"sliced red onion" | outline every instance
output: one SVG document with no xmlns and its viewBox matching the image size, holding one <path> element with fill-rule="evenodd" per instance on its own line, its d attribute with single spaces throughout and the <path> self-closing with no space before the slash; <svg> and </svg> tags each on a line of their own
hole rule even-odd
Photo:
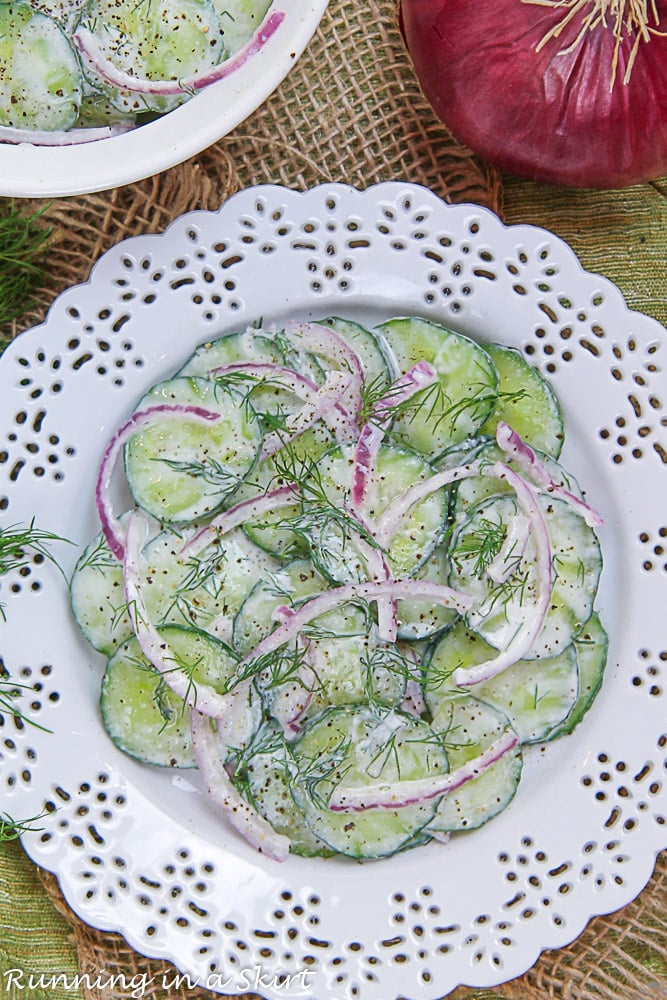
<svg viewBox="0 0 667 1000">
<path fill-rule="evenodd" d="M 378 548 L 372 545 L 361 536 L 356 536 L 354 543 L 365 562 L 368 575 L 372 580 L 381 581 L 390 581 L 393 577 L 385 554 Z M 387 642 L 396 642 L 398 627 L 398 606 L 396 598 L 386 597 L 377 599 L 378 633 L 380 639 Z"/>
<path fill-rule="evenodd" d="M 108 59 L 94 34 L 81 26 L 72 34 L 72 41 L 90 67 L 108 83 L 121 90 L 154 95 L 170 95 L 191 94 L 225 78 L 241 68 L 255 55 L 260 51 L 278 29 L 285 18 L 284 12 L 272 9 L 250 40 L 230 58 L 207 71 L 178 80 L 152 80 L 136 77 L 118 68 Z"/>
<path fill-rule="evenodd" d="M 284 332 L 286 337 L 294 343 L 296 347 L 324 358 L 352 376 L 352 382 L 345 401 L 346 408 L 356 417 L 361 409 L 362 401 L 361 391 L 364 379 L 364 371 L 361 359 L 350 343 L 335 330 L 322 324 L 294 321 L 286 323 Z"/>
<path fill-rule="evenodd" d="M 273 510 L 294 504 L 299 496 L 299 491 L 295 484 L 289 484 L 241 501 L 220 514 L 194 534 L 181 548 L 179 558 L 196 556 L 204 550 L 216 536 L 221 536 L 244 523 Z"/>
<path fill-rule="evenodd" d="M 545 465 L 530 446 L 507 423 L 500 421 L 496 430 L 496 440 L 501 449 L 515 460 L 522 474 L 530 480 L 544 492 L 567 502 L 577 509 L 589 527 L 595 528 L 603 525 L 603 519 L 591 506 L 570 491 L 556 483 Z"/>
<path fill-rule="evenodd" d="M 433 829 L 426 828 L 425 832 L 435 841 L 444 844 L 448 844 L 451 842 L 452 836 L 451 832 L 447 831 L 431 830 Z"/>
<path fill-rule="evenodd" d="M 378 454 L 385 435 L 385 427 L 380 424 L 372 423 L 366 423 L 362 429 L 355 450 L 351 489 L 351 501 L 354 508 L 361 507 L 368 498 L 369 486 L 376 468 Z M 372 507 L 372 502 L 368 505 Z"/>
<path fill-rule="evenodd" d="M 390 386 L 376 405 L 373 418 L 363 426 L 355 450 L 352 480 L 351 499 L 354 507 L 360 507 L 368 497 L 368 492 L 376 470 L 378 453 L 388 425 L 391 419 L 393 409 L 433 382 L 438 377 L 436 369 L 423 359 L 416 364 Z"/>
<path fill-rule="evenodd" d="M 193 747 L 206 792 L 212 803 L 221 810 L 233 828 L 255 849 L 275 861 L 283 861 L 289 856 L 290 840 L 285 836 L 275 832 L 268 822 L 246 801 L 234 785 L 225 767 L 219 739 L 212 727 L 210 719 L 194 710 L 191 714 L 191 728 Z"/>
<path fill-rule="evenodd" d="M 450 469 L 446 469 L 418 482 L 393 500 L 376 522 L 374 533 L 376 540 L 382 548 L 387 549 L 392 538 L 400 526 L 401 522 L 415 505 L 437 491 L 464 479 L 481 475 L 481 465 L 478 460 L 470 463 Z"/>
<path fill-rule="evenodd" d="M 0 142 L 15 145 L 26 144 L 49 147 L 60 147 L 71 146 L 88 143 L 110 138 L 126 133 L 134 128 L 134 124 L 116 124 L 118 125 L 83 128 L 72 128 L 68 130 L 56 130 L 52 131 L 23 129 L 6 126 L 0 126 Z"/>
<path fill-rule="evenodd" d="M 218 366 L 209 372 L 209 376 L 213 378 L 231 373 L 245 374 L 250 379 L 264 380 L 271 384 L 276 384 L 292 393 L 306 403 L 313 403 L 321 388 L 308 377 L 293 369 L 268 362 L 235 362 L 222 366 Z M 339 440 L 349 441 L 357 437 L 356 425 L 350 413 L 341 402 L 340 397 L 335 400 L 333 406 L 323 411 L 322 418 Z M 340 396 L 345 395 L 345 390 L 341 390 Z"/>
<path fill-rule="evenodd" d="M 453 792 L 478 777 L 519 744 L 519 738 L 513 730 L 508 729 L 482 753 L 451 772 L 426 778 L 398 781 L 394 784 L 384 784 L 355 788 L 345 787 L 342 783 L 334 789 L 327 804 L 328 809 L 334 812 L 359 812 L 371 809 L 395 809 L 418 805 Z"/>
<path fill-rule="evenodd" d="M 531 533 L 534 542 L 537 580 L 537 593 L 535 603 L 527 609 L 524 620 L 508 645 L 494 657 L 472 667 L 457 667 L 452 673 L 452 682 L 459 687 L 469 687 L 495 677 L 523 657 L 530 649 L 541 630 L 548 611 L 552 592 L 552 557 L 549 533 L 536 490 L 508 466 L 502 463 L 494 463 L 482 468 L 482 474 L 491 478 L 504 479 L 510 484 L 524 513 L 530 521 Z"/>
<path fill-rule="evenodd" d="M 220 414 L 197 406 L 166 404 L 159 404 L 136 412 L 119 428 L 108 443 L 101 462 L 96 483 L 95 495 L 98 514 L 105 539 L 112 553 L 122 562 L 124 555 L 124 529 L 113 513 L 109 495 L 111 477 L 118 457 L 125 444 L 137 433 L 163 420 L 191 420 L 205 424 L 213 422 L 220 418 Z"/>
<path fill-rule="evenodd" d="M 168 686 L 192 708 L 207 716 L 218 717 L 235 711 L 240 689 L 244 688 L 247 695 L 247 684 L 238 685 L 236 690 L 228 694 L 221 694 L 208 685 L 201 683 L 195 685 L 185 671 L 177 666 L 178 658 L 151 620 L 144 600 L 140 583 L 142 558 L 141 552 L 146 536 L 148 523 L 143 514 L 132 512 L 128 514 L 124 564 L 125 594 L 128 610 L 134 631 L 142 652 L 149 662 L 160 672 Z"/>
<path fill-rule="evenodd" d="M 339 437 L 340 420 L 330 419 L 330 414 L 334 411 L 349 388 L 351 378 L 343 372 L 332 371 L 327 374 L 325 382 L 310 399 L 305 401 L 300 411 L 287 417 L 285 422 L 286 432 L 274 431 L 264 436 L 261 457 L 270 457 L 282 449 L 286 444 L 295 440 L 298 436 L 311 428 L 321 419 L 328 424 Z"/>
<path fill-rule="evenodd" d="M 407 682 L 406 689 L 401 705 L 401 710 L 420 719 L 427 708 L 423 693 L 422 685 L 414 678 L 410 677 Z"/>
<path fill-rule="evenodd" d="M 403 579 L 401 580 L 354 582 L 330 589 L 304 602 L 295 613 L 264 638 L 239 665 L 240 670 L 257 658 L 275 650 L 298 635 L 309 622 L 348 601 L 358 599 L 373 601 L 383 597 L 413 600 L 421 599 L 430 600 L 448 607 L 454 607 L 463 615 L 470 609 L 473 602 L 468 595 L 441 584 L 424 580 Z M 279 607 L 276 612 L 282 613 Z"/>
</svg>

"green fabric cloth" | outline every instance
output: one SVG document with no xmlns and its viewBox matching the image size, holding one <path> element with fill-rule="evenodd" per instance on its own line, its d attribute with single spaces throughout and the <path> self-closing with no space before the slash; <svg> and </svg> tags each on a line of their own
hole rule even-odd
<svg viewBox="0 0 667 1000">
<path fill-rule="evenodd" d="M 80 1000 L 80 990 L 71 987 L 78 972 L 77 957 L 68 923 L 54 908 L 41 883 L 35 867 L 26 855 L 18 842 L 0 843 L 0 997 L 10 1000 Z M 36 986 L 31 991 L 28 980 L 29 975 L 37 977 L 46 976 L 47 980 L 35 979 Z M 23 972 L 23 990 L 18 975 L 10 975 L 14 969 Z M 62 976 L 61 985 L 51 984 L 51 976 Z"/>
</svg>

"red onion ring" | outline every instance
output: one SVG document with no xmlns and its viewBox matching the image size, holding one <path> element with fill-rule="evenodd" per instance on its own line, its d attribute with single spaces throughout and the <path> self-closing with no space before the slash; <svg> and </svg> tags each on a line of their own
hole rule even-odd
<svg viewBox="0 0 667 1000">
<path fill-rule="evenodd" d="M 486 569 L 486 575 L 496 584 L 504 583 L 512 575 L 525 551 L 530 535 L 530 520 L 524 515 L 516 515 L 510 519 L 504 541 L 498 553 Z"/>
<path fill-rule="evenodd" d="M 289 484 L 239 502 L 220 514 L 194 534 L 182 547 L 179 554 L 180 559 L 197 555 L 207 547 L 216 535 L 223 535 L 247 521 L 278 508 L 293 504 L 299 498 L 299 491 L 295 484 Z"/>
<path fill-rule="evenodd" d="M 547 526 L 536 490 L 508 466 L 501 463 L 495 463 L 482 469 L 482 474 L 491 478 L 505 479 L 513 488 L 520 506 L 529 519 L 535 548 L 538 589 L 535 603 L 507 647 L 496 656 L 472 667 L 457 667 L 452 674 L 452 684 L 462 687 L 469 687 L 495 677 L 523 657 L 530 649 L 541 630 L 549 608 L 552 590 L 552 567 L 551 544 Z"/>
<path fill-rule="evenodd" d="M 107 445 L 99 468 L 95 491 L 96 504 L 103 534 L 110 550 L 121 562 L 124 557 L 124 529 L 113 513 L 109 495 L 111 477 L 118 457 L 125 444 L 137 433 L 162 420 L 188 419 L 205 424 L 221 419 L 219 414 L 197 406 L 166 404 L 159 404 L 136 412 L 116 432 Z"/>
<path fill-rule="evenodd" d="M 283 862 L 289 854 L 290 840 L 286 836 L 276 833 L 270 825 L 242 796 L 233 783 L 224 765 L 219 738 L 212 730 L 210 719 L 194 710 L 191 714 L 191 730 L 193 746 L 200 773 L 205 784 L 207 796 L 214 805 L 220 809 L 231 825 L 253 848 L 275 861 Z"/>
<path fill-rule="evenodd" d="M 213 378 L 217 375 L 223 376 L 227 373 L 245 373 L 251 378 L 269 381 L 274 380 L 305 402 L 310 401 L 320 390 L 317 384 L 307 376 L 293 369 L 268 362 L 234 362 L 211 369 L 208 376 Z M 346 441 L 352 436 L 356 437 L 357 430 L 352 417 L 348 410 L 337 400 L 335 405 L 336 415 L 333 419 L 327 411 L 324 420 L 337 437 L 344 432 Z"/>
<path fill-rule="evenodd" d="M 426 361 L 421 360 L 394 382 L 377 402 L 373 418 L 363 426 L 355 449 L 351 496 L 352 505 L 356 508 L 362 506 L 366 497 L 376 468 L 378 453 L 392 415 L 393 409 L 433 382 L 438 377 L 436 369 Z"/>
<path fill-rule="evenodd" d="M 557 498 L 564 500 L 577 509 L 586 522 L 588 526 L 593 528 L 601 526 L 604 522 L 600 515 L 589 505 L 567 489 L 555 483 L 548 470 L 530 446 L 507 423 L 500 421 L 496 430 L 496 439 L 499 446 L 506 454 L 515 459 L 523 475 L 540 488 L 543 492 L 547 492 Z"/>
<path fill-rule="evenodd" d="M 302 408 L 298 413 L 288 416 L 286 420 L 287 434 L 277 430 L 265 435 L 261 451 L 261 457 L 271 457 L 287 444 L 293 441 L 300 435 L 314 426 L 319 420 L 323 420 L 336 434 L 337 439 L 340 439 L 340 420 L 331 417 L 332 411 L 338 409 L 342 397 L 349 391 L 350 379 L 344 372 L 332 371 L 327 374 L 325 382 L 310 399 L 306 400 Z"/>
<path fill-rule="evenodd" d="M 363 364 L 358 354 L 349 342 L 335 330 L 322 324 L 294 321 L 286 323 L 284 334 L 297 347 L 324 358 L 350 374 L 352 381 L 347 397 L 346 408 L 356 417 L 361 409 L 362 401 L 361 391 L 364 380 L 364 371 Z"/>
<path fill-rule="evenodd" d="M 402 520 L 416 504 L 438 490 L 467 478 L 481 475 L 482 465 L 478 460 L 458 467 L 443 470 L 422 481 L 418 482 L 394 499 L 377 520 L 374 533 L 376 539 L 381 548 L 387 549 Z"/>
<path fill-rule="evenodd" d="M 392 785 L 386 784 L 354 788 L 346 787 L 341 783 L 334 789 L 326 806 L 333 812 L 360 812 L 372 809 L 397 809 L 421 804 L 457 790 L 465 784 L 479 776 L 519 744 L 519 738 L 513 730 L 508 729 L 480 755 L 464 763 L 454 771 L 426 778 L 399 781 Z"/>
<path fill-rule="evenodd" d="M 239 665 L 240 670 L 259 657 L 275 650 L 285 643 L 295 638 L 310 621 L 348 601 L 358 599 L 376 600 L 383 597 L 432 600 L 445 606 L 455 608 L 464 615 L 472 605 L 472 600 L 468 595 L 447 586 L 429 581 L 411 580 L 371 581 L 347 584 L 327 590 L 303 603 L 300 607 L 252 650 Z M 278 608 L 276 613 L 280 614 L 282 609 Z"/>
</svg>

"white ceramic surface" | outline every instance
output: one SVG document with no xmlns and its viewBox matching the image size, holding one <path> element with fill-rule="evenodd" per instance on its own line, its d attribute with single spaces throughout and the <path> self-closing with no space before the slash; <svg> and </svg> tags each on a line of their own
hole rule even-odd
<svg viewBox="0 0 667 1000">
<path fill-rule="evenodd" d="M 567 437 L 562 460 L 586 488 L 587 500 L 602 513 L 604 566 L 598 604 L 611 644 L 602 693 L 574 734 L 530 753 L 518 794 L 508 809 L 480 830 L 370 864 L 291 857 L 282 865 L 258 856 L 209 810 L 194 772 L 172 773 L 138 765 L 112 747 L 102 728 L 96 707 L 103 664 L 79 635 L 70 615 L 64 580 L 49 562 L 31 561 L 27 573 L 2 577 L 0 595 L 8 620 L 0 625 L 0 652 L 9 671 L 28 688 L 19 704 L 44 730 L 5 719 L 0 738 L 1 807 L 16 818 L 48 813 L 22 841 L 34 861 L 55 872 L 74 911 L 95 926 L 120 931 L 139 952 L 171 959 L 192 981 L 221 992 L 338 1000 L 441 997 L 458 985 L 493 986 L 523 973 L 545 948 L 557 948 L 576 938 L 591 917 L 626 905 L 648 882 L 657 852 L 667 846 L 667 806 L 664 788 L 667 745 L 665 608 L 667 603 L 665 483 L 665 330 L 655 321 L 629 310 L 615 285 L 583 269 L 571 249 L 551 233 L 529 226 L 505 227 L 492 213 L 473 205 L 448 206 L 425 189 L 395 181 L 361 191 L 330 184 L 301 193 L 270 186 L 241 191 L 216 213 L 194 212 L 175 221 L 164 235 L 128 239 L 100 258 L 88 283 L 68 290 L 55 301 L 44 324 L 20 336 L 0 362 L 0 515 L 5 525 L 36 517 L 38 524 L 82 545 L 96 532 L 93 483 L 105 442 L 151 383 L 176 370 L 199 343 L 259 319 L 314 318 L 337 314 L 371 323 L 399 314 L 422 314 L 478 339 L 516 346 L 551 380 L 564 410 Z M 53 547 L 67 574 L 77 558 L 77 546 Z"/>
</svg>

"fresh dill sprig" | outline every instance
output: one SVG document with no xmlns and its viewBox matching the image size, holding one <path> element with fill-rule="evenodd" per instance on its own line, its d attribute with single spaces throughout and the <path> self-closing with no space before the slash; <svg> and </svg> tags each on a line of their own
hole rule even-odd
<svg viewBox="0 0 667 1000">
<path fill-rule="evenodd" d="M 28 525 L 15 524 L 6 528 L 0 528 L 0 575 L 25 566 L 28 560 L 28 552 L 39 553 L 46 558 L 55 563 L 55 560 L 47 546 L 54 541 L 68 541 L 57 534 L 36 527 L 34 517 Z"/>
<path fill-rule="evenodd" d="M 230 762 L 232 766 L 232 781 L 235 786 L 250 802 L 253 798 L 250 779 L 248 770 L 254 758 L 261 756 L 269 756 L 271 760 L 271 766 L 273 770 L 281 769 L 284 773 L 287 780 L 294 765 L 283 735 L 279 728 L 268 725 L 261 727 L 246 747 L 230 748 Z"/>
<path fill-rule="evenodd" d="M 512 601 L 516 602 L 522 607 L 525 602 L 525 595 L 531 584 L 531 575 L 528 568 L 522 572 L 516 571 L 504 581 L 491 588 L 484 602 L 483 608 L 486 614 L 491 614 L 496 607 L 501 604 L 506 610 Z"/>
<path fill-rule="evenodd" d="M 344 543 L 356 535 L 374 548 L 381 548 L 371 532 L 346 509 L 344 502 L 338 505 L 330 498 L 315 460 L 300 456 L 288 444 L 273 458 L 276 477 L 279 481 L 292 483 L 298 487 L 300 495 L 300 510 L 297 514 L 280 519 L 274 526 L 290 531 L 310 547 L 313 537 L 320 537 L 331 528 L 337 529 Z"/>
<path fill-rule="evenodd" d="M 12 571 L 19 570 L 28 564 L 30 556 L 37 555 L 52 562 L 59 570 L 60 568 L 55 558 L 48 548 L 51 543 L 59 541 L 66 542 L 65 538 L 53 533 L 36 527 L 34 517 L 29 524 L 16 524 L 0 529 L 0 576 Z M 4 605 L 0 603 L 0 618 L 5 619 Z"/>
<path fill-rule="evenodd" d="M 387 378 L 382 372 L 369 379 L 364 379 L 361 388 L 361 403 L 358 413 L 358 424 L 362 426 L 373 421 L 377 415 L 376 411 L 380 402 L 386 402 L 392 396 L 392 388 Z M 396 392 L 403 391 L 396 387 Z M 388 415 L 383 414 L 383 419 Z"/>
<path fill-rule="evenodd" d="M 0 813 L 0 843 L 5 843 L 17 840 L 26 832 L 38 832 L 43 828 L 32 825 L 45 817 L 46 813 L 42 813 L 36 816 L 27 819 L 19 820 L 15 820 L 7 813 Z"/>
<path fill-rule="evenodd" d="M 443 687 L 451 690 L 451 694 L 469 694 L 468 689 L 463 686 L 451 685 L 451 679 L 455 672 L 464 666 L 460 660 L 448 662 L 447 666 L 439 666 L 433 659 L 429 665 L 428 672 L 424 686 L 426 691 L 437 691 Z M 447 693 L 449 696 L 450 692 L 448 689 Z"/>
<path fill-rule="evenodd" d="M 32 213 L 23 212 L 12 198 L 0 213 L 0 330 L 21 317 L 34 302 L 38 286 L 47 276 L 45 255 L 52 229 L 42 223 L 46 206 Z"/>
<path fill-rule="evenodd" d="M 506 527 L 501 521 L 496 522 L 484 517 L 479 517 L 479 527 L 464 534 L 457 542 L 452 558 L 454 564 L 460 572 L 463 568 L 463 562 L 472 560 L 472 574 L 478 578 L 482 578 L 488 568 L 500 551 L 506 536 Z"/>
<path fill-rule="evenodd" d="M 289 682 L 295 682 L 306 686 L 302 676 L 303 668 L 307 662 L 307 646 L 299 644 L 292 645 L 284 644 L 276 649 L 249 659 L 244 666 L 228 679 L 225 685 L 226 691 L 230 691 L 239 684 L 253 677 L 261 678 L 261 687 L 265 690 L 273 689 Z M 315 676 L 315 671 L 308 665 L 308 676 Z"/>
<path fill-rule="evenodd" d="M 87 569 L 91 569 L 104 574 L 106 570 L 120 566 L 117 557 L 113 555 L 103 535 L 100 535 L 90 550 L 79 563 L 79 570 Z"/>
<path fill-rule="evenodd" d="M 179 472 L 204 481 L 209 484 L 221 488 L 224 493 L 232 493 L 244 479 L 240 475 L 230 470 L 221 462 L 208 455 L 203 461 L 190 461 L 162 458 L 156 458 L 151 460 L 165 465 L 174 471 Z"/>
<path fill-rule="evenodd" d="M 301 757 L 298 762 L 298 771 L 294 778 L 294 783 L 302 787 L 310 800 L 319 808 L 326 809 L 331 795 L 336 786 L 340 784 L 352 765 L 351 763 L 346 764 L 352 744 L 350 737 L 341 736 L 337 743 L 325 752 L 319 753 L 311 757 Z"/>
<path fill-rule="evenodd" d="M 498 392 L 492 389 L 485 383 L 471 383 L 469 387 L 474 392 L 461 398 L 453 400 L 448 396 L 442 382 L 438 380 L 432 383 L 409 398 L 396 404 L 392 410 L 392 416 L 402 419 L 411 424 L 418 417 L 428 423 L 434 434 L 443 423 L 447 423 L 449 432 L 453 434 L 460 419 L 466 415 L 475 426 L 483 423 L 500 402 L 504 404 L 519 402 L 526 395 L 526 391 L 522 389 L 512 392 Z"/>
</svg>

